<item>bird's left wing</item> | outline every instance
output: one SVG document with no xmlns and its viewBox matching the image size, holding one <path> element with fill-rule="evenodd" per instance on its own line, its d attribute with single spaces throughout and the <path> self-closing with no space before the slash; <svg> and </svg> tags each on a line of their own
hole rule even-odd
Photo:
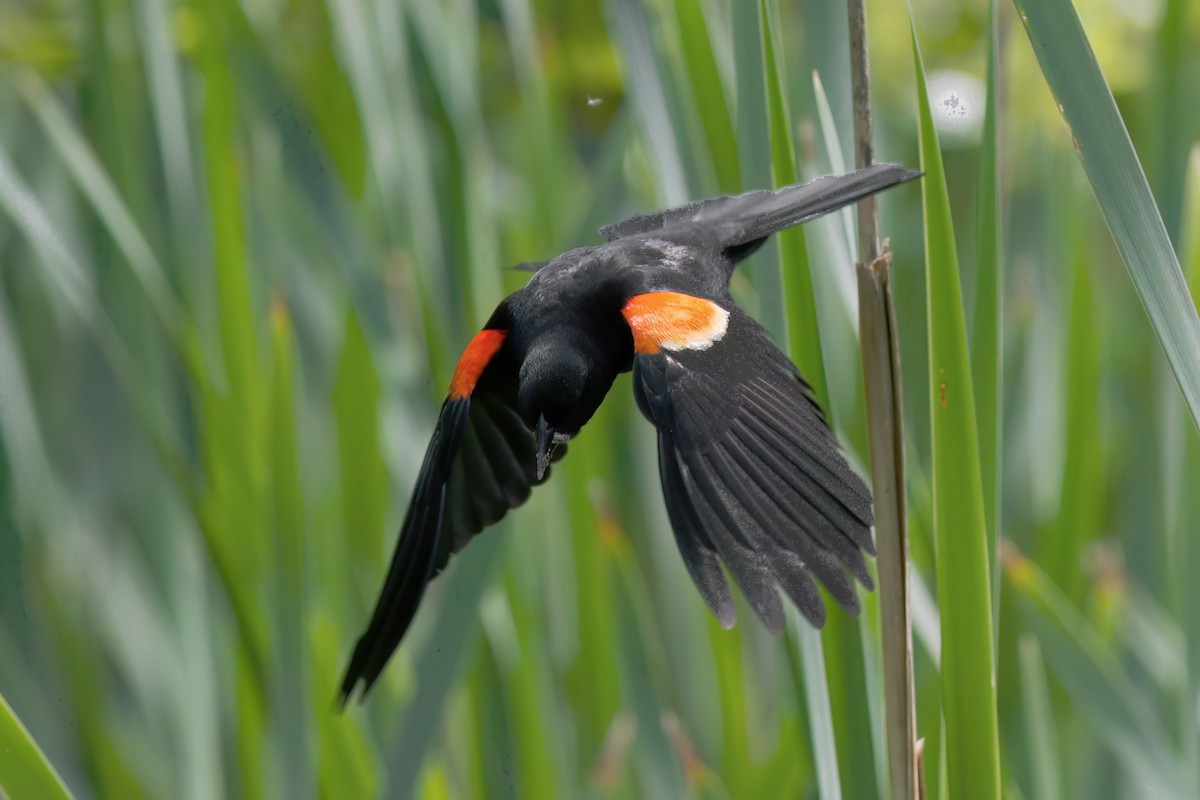
<svg viewBox="0 0 1200 800">
<path fill-rule="evenodd" d="M 476 335 L 461 357 L 422 464 L 389 570 L 367 630 L 358 641 L 340 689 L 343 703 L 362 681 L 366 695 L 413 620 L 427 584 L 472 537 L 502 518 L 507 511 L 523 503 L 537 482 L 534 436 L 516 411 L 517 367 L 505 348 L 506 331 L 489 327 Z M 554 456 L 561 457 L 564 448 L 560 447 Z"/>
<path fill-rule="evenodd" d="M 867 488 L 847 464 L 807 386 L 790 361 L 769 340 L 762 328 L 727 299 L 720 302 L 673 292 L 650 292 L 634 296 L 623 309 L 635 342 L 634 387 L 640 409 L 658 430 L 660 473 L 669 517 L 685 564 L 706 602 L 726 628 L 735 623 L 732 597 L 719 563 L 724 563 L 754 610 L 772 632 L 782 631 L 785 617 L 775 586 L 780 585 L 810 622 L 820 628 L 825 618 L 824 604 L 812 578 L 816 577 L 844 609 L 857 614 L 858 601 L 847 571 L 869 588 L 872 583 L 862 553 L 874 554 L 871 501 Z"/>
</svg>

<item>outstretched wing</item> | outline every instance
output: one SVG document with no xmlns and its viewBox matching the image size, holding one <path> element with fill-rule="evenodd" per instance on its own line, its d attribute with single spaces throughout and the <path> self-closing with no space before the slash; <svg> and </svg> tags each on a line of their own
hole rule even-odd
<svg viewBox="0 0 1200 800">
<path fill-rule="evenodd" d="M 640 215 L 600 228 L 600 234 L 607 241 L 638 234 L 700 224 L 716 232 L 723 247 L 734 248 L 757 242 L 771 234 L 816 218 L 890 187 L 919 177 L 921 173 L 893 164 L 876 164 L 845 175 L 820 177 L 805 184 L 785 187 L 775 191 L 761 190 L 734 196 L 723 196 L 649 214 Z"/>
<path fill-rule="evenodd" d="M 358 641 L 341 687 L 341 699 L 344 704 L 361 680 L 366 695 L 410 626 L 428 584 L 472 537 L 499 520 L 510 509 L 524 503 L 536 482 L 536 457 L 533 436 L 516 409 L 518 368 L 504 348 L 506 331 L 487 328 L 475 336 L 462 355 L 424 459 L 387 576 L 367 630 Z"/>
<path fill-rule="evenodd" d="M 634 296 L 624 308 L 635 341 L 634 387 L 640 409 L 658 430 L 660 470 L 668 514 L 685 564 L 709 607 L 726 628 L 735 623 L 732 597 L 720 565 L 723 561 L 758 616 L 773 633 L 783 631 L 785 616 L 775 585 L 779 585 L 814 626 L 823 626 L 826 612 L 814 576 L 850 614 L 858 614 L 858 600 L 847 571 L 870 589 L 873 584 L 862 553 L 876 553 L 870 530 L 873 520 L 869 490 L 845 461 L 806 383 L 788 359 L 771 343 L 762 328 L 727 299 L 720 302 L 669 292 L 655 292 Z"/>
</svg>

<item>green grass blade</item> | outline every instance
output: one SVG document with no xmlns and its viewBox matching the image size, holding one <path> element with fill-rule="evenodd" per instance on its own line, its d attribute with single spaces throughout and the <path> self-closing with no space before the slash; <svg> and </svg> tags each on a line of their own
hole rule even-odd
<svg viewBox="0 0 1200 800">
<path fill-rule="evenodd" d="M 561 755 L 564 739 L 559 735 L 556 708 L 551 703 L 549 661 L 543 629 L 529 618 L 535 612 L 517 569 L 512 569 L 506 580 L 515 640 L 513 663 L 502 665 L 503 681 L 505 685 L 516 746 L 516 761 L 521 796 L 537 800 L 550 800 L 563 796 L 563 761 Z"/>
<path fill-rule="evenodd" d="M 1160 605 L 1153 595 L 1139 587 L 1133 587 L 1124 599 L 1124 616 L 1119 632 L 1131 658 L 1160 691 L 1167 693 L 1177 690 L 1185 681 L 1185 647 L 1182 630 L 1168 614 L 1166 608 Z"/>
<path fill-rule="evenodd" d="M 1061 780 L 1061 760 L 1048 686 L 1041 654 L 1036 638 L 1029 634 L 1023 634 L 1018 643 L 1023 710 L 1025 718 L 1025 738 L 1033 781 L 1033 791 L 1031 796 L 1040 800 L 1058 800 L 1064 796 Z"/>
<path fill-rule="evenodd" d="M 1200 563 L 1200 536 L 1187 529 L 1189 520 L 1195 520 L 1200 513 L 1200 498 L 1188 490 L 1194 477 L 1200 473 L 1200 433 L 1190 430 L 1183 450 L 1179 472 L 1181 506 L 1179 510 L 1182 523 L 1177 533 L 1179 544 L 1175 557 L 1176 583 L 1179 589 L 1178 618 L 1182 623 L 1186 642 L 1185 653 L 1185 683 L 1181 726 L 1183 730 L 1185 763 L 1191 764 L 1188 777 L 1189 787 L 1193 793 L 1200 791 L 1200 714 L 1195 699 L 1200 696 L 1200 583 L 1192 573 L 1195 564 Z M 1190 287 L 1194 302 L 1200 303 L 1200 144 L 1192 149 L 1188 168 L 1184 223 L 1187 235 L 1183 253 L 1188 266 Z"/>
<path fill-rule="evenodd" d="M 71 794 L 54 768 L 4 698 L 0 695 L 0 755 L 0 793 L 12 800 L 53 800 L 57 798 L 71 798 Z"/>
<path fill-rule="evenodd" d="M 164 177 L 174 216 L 199 207 L 194 193 L 197 186 L 197 179 L 191 157 L 191 145 L 185 106 L 186 95 L 173 45 L 169 3 L 164 0 L 140 0 L 136 3 L 139 40 L 145 56 L 146 88 L 151 100 L 157 139 L 165 149 L 161 155 Z M 180 224 L 181 220 L 173 218 L 173 224 Z"/>
<path fill-rule="evenodd" d="M 240 773 L 239 788 L 246 797 L 265 796 L 267 775 L 263 760 L 267 743 L 268 669 L 271 649 L 270 612 L 258 596 L 274 566 L 269 537 L 270 517 L 264 423 L 269 408 L 251 284 L 254 267 L 249 254 L 239 158 L 237 84 L 227 47 L 230 19 L 215 5 L 206 6 L 206 34 L 198 61 L 205 85 L 201 130 L 212 233 L 221 376 L 210 384 L 197 368 L 195 376 L 205 396 L 201 408 L 205 473 L 209 484 L 201 526 L 240 626 L 234 681 L 240 711 L 236 728 Z"/>
<path fill-rule="evenodd" d="M 520 127 L 524 144 L 520 152 L 521 160 L 529 174 L 534 196 L 532 204 L 538 224 L 522 226 L 517 232 L 518 248 L 551 249 L 561 241 L 564 234 L 576 221 L 561 213 L 573 193 L 583 190 L 593 199 L 595 187 L 583 187 L 564 175 L 564 164 L 569 164 L 568 150 L 570 143 L 558 114 L 562 108 L 560 84 L 545 67 L 546 54 L 540 38 L 532 0 L 507 0 L 501 4 L 510 48 L 520 86 L 524 118 Z"/>
<path fill-rule="evenodd" d="M 157 258 L 93 150 L 40 79 L 29 73 L 22 73 L 17 85 L 41 124 L 49 140 L 56 148 L 77 184 L 117 244 L 144 291 L 151 307 L 168 333 L 179 331 L 180 305 Z"/>
<path fill-rule="evenodd" d="M 379 795 L 379 772 L 376 759 L 355 713 L 338 713 L 333 704 L 333 687 L 338 686 L 344 665 L 340 661 L 340 638 L 335 624 L 323 614 L 318 614 L 309 621 L 308 643 L 312 664 L 312 680 L 309 707 L 314 711 L 315 745 L 320 793 L 322 797 L 374 797 Z"/>
<path fill-rule="evenodd" d="M 366 171 L 366 154 L 362 144 L 364 133 L 362 119 L 353 92 L 335 48 L 334 35 L 329 4 L 317 2 L 307 2 L 298 5 L 293 13 L 284 17 L 281 36 L 303 37 L 307 45 L 295 54 L 297 60 L 294 72 L 299 98 L 303 101 L 328 155 L 347 191 L 356 197 L 362 197 Z"/>
<path fill-rule="evenodd" d="M 311 714 L 308 704 L 307 680 L 309 675 L 305 623 L 308 611 L 305 505 L 300 476 L 296 429 L 294 362 L 295 358 L 291 318 L 282 300 L 274 300 L 271 309 L 271 326 L 273 350 L 273 377 L 270 394 L 270 444 L 274 545 L 277 561 L 274 625 L 277 631 L 278 655 L 271 689 L 280 763 L 287 766 L 281 771 L 281 790 L 287 797 L 311 796 L 315 762 L 310 753 L 309 732 Z"/>
<path fill-rule="evenodd" d="M 1176 109 L 1184 109 L 1194 105 L 1194 88 L 1196 31 L 1194 14 L 1195 6 L 1192 0 L 1165 0 L 1154 49 L 1157 56 L 1158 80 L 1155 114 L 1157 147 L 1148 153 L 1152 166 L 1149 170 L 1167 231 L 1173 242 L 1182 247 L 1188 221 L 1183 207 L 1186 203 L 1186 181 L 1189 137 L 1194 138 L 1198 129 L 1193 116 L 1190 126 L 1186 116 L 1175 113 Z"/>
<path fill-rule="evenodd" d="M 4 504 L 0 509 L 5 544 L 4 555 L 6 562 L 19 564 L 19 551 L 15 549 L 17 540 L 14 532 L 7 530 L 8 525 L 16 526 L 36 519 L 43 508 L 54 506 L 56 484 L 55 478 L 40 428 L 36 401 L 32 395 L 19 343 L 11 324 L 12 310 L 5 296 L 0 295 L 0 381 L 5 388 L 5 400 L 0 405 L 0 439 L 5 459 L 0 461 L 4 482 L 0 496 Z M 4 199 L 3 164 L 0 160 L 0 203 Z"/>
<path fill-rule="evenodd" d="M 700 0 L 675 0 L 675 11 L 678 21 L 685 65 L 697 111 L 700 117 L 713 167 L 721 192 L 735 193 L 741 190 L 741 174 L 737 156 L 737 141 L 729 105 L 713 51 L 708 24 Z"/>
<path fill-rule="evenodd" d="M 994 639 L 998 630 L 999 608 L 999 591 L 997 547 L 1001 525 L 1001 493 L 1003 394 L 1003 302 L 1004 280 L 1001 268 L 1000 244 L 999 149 L 997 134 L 997 98 L 998 46 L 997 0 L 989 0 L 987 47 L 986 97 L 982 138 L 980 149 L 977 256 L 977 273 L 971 359 L 975 391 L 981 473 L 985 518 L 988 528 L 988 552 L 991 563 L 992 606 L 994 614 Z"/>
<path fill-rule="evenodd" d="M 61 229 L 51 218 L 39 198 L 35 197 L 13 167 L 4 150 L 0 147 L 0 207 L 12 220 L 15 227 L 24 234 L 43 268 L 37 272 L 57 304 L 86 323 L 100 350 L 105 356 L 157 448 L 159 456 L 177 478 L 186 473 L 178 433 L 166 425 L 160 405 L 152 392 L 143 391 L 147 380 L 143 365 L 136 361 L 116 332 L 112 321 L 98 304 L 92 274 L 68 248 Z M 180 480 L 181 488 L 187 493 L 186 485 Z"/>
<path fill-rule="evenodd" d="M 866 460 L 869 447 L 869 427 L 862 422 L 866 413 L 862 383 L 860 328 L 861 314 L 855 265 L 859 262 L 859 244 L 857 237 L 856 207 L 849 206 L 808 226 L 809 248 L 813 263 L 830 263 L 834 268 L 815 271 L 815 288 L 818 299 L 835 295 L 847 322 L 844 332 L 837 327 L 825 324 L 823 346 L 829 361 L 828 377 L 831 406 L 843 409 L 840 426 L 848 440 L 845 444 Z M 845 162 L 843 140 L 836 123 L 834 112 L 820 75 L 815 70 L 812 74 L 813 91 L 828 168 L 810 168 L 808 176 L 798 167 L 798 178 L 808 177 L 815 173 L 844 174 L 852 168 Z"/>
<path fill-rule="evenodd" d="M 936 603 L 925 581 L 919 574 L 915 574 L 911 584 L 912 625 L 918 641 L 934 663 L 941 663 L 941 640 L 940 617 Z"/>
<path fill-rule="evenodd" d="M 333 401 L 337 430 L 345 540 L 353 569 L 357 570 L 376 562 L 384 548 L 383 540 L 387 505 L 387 473 L 380 448 L 379 411 L 381 385 L 367 338 L 353 309 L 347 309 L 343 339 L 333 391 Z"/>
<path fill-rule="evenodd" d="M 1059 514 L 1055 531 L 1047 537 L 1038 552 L 1044 566 L 1073 600 L 1079 599 L 1086 588 L 1082 562 L 1087 546 L 1103 527 L 1103 506 L 1096 501 L 1104 489 L 1103 450 L 1098 431 L 1102 430 L 1098 398 L 1101 394 L 1102 380 L 1101 324 L 1097 319 L 1093 266 L 1088 256 L 1087 236 L 1085 227 L 1079 232 L 1068 232 L 1064 235 L 1074 242 L 1068 251 L 1073 259 L 1066 341 L 1066 382 L 1063 414 L 1066 428 L 1064 445 L 1065 457 Z"/>
<path fill-rule="evenodd" d="M 857 791 L 862 790 L 860 778 L 871 779 L 873 772 L 862 769 L 859 762 L 872 763 L 871 728 L 865 704 L 861 643 L 851 626 L 856 624 L 840 617 L 830 621 L 828 635 L 832 648 L 826 653 L 822 636 L 799 622 L 799 649 L 811 742 L 820 795 L 825 798 L 840 798 L 842 781 L 839 773 L 838 746 L 826 660 L 831 660 L 843 689 L 838 718 L 843 735 L 839 741 L 849 744 L 847 776 Z M 781 276 L 784 293 L 786 337 L 789 354 L 811 385 L 822 407 L 829 410 L 829 398 L 813 286 L 804 231 L 799 226 L 778 234 Z M 760 0 L 762 47 L 770 137 L 772 175 L 775 188 L 797 182 L 797 172 L 781 45 L 778 9 L 773 0 Z M 870 780 L 865 794 L 875 793 L 874 783 Z"/>
<path fill-rule="evenodd" d="M 945 175 L 914 24 L 912 39 L 918 98 L 925 226 L 927 300 L 933 452 L 934 527 L 937 585 L 943 645 L 941 671 L 950 797 L 999 798 L 1000 780 L 992 616 L 987 543 L 973 392 L 954 232 Z"/>
<path fill-rule="evenodd" d="M 389 772 L 389 794 L 404 796 L 410 791 L 425 759 L 436 746 L 440 725 L 433 723 L 451 695 L 465 655 L 477 637 L 480 601 L 488 584 L 488 576 L 501 548 L 506 530 L 492 531 L 495 535 L 481 537 L 455 558 L 455 567 L 446 574 L 434 600 L 434 591 L 423 603 L 423 615 L 432 618 L 437 631 L 436 638 L 428 639 L 414 661 L 413 669 L 419 690 L 402 712 L 399 739 L 394 749 L 395 756 L 387 761 Z"/>
<path fill-rule="evenodd" d="M 566 482 L 567 512 L 571 530 L 571 552 L 575 576 L 578 622 L 580 636 L 575 688 L 579 698 L 578 716 L 580 747 L 586 758 L 598 752 L 615 716 L 621 710 L 620 652 L 611 585 L 611 548 L 604 540 L 613 533 L 606 533 L 598 522 L 597 509 L 588 491 L 600 481 L 610 480 L 616 465 L 603 448 L 596 445 L 613 439 L 611 408 L 602 408 L 592 422 L 600 437 L 592 447 L 579 448 L 585 452 L 574 453 L 559 471 L 558 480 Z"/>
<path fill-rule="evenodd" d="M 621 539 L 615 539 L 612 557 L 614 578 L 619 580 L 619 589 L 613 593 L 617 620 L 620 677 L 625 710 L 614 717 L 619 724 L 625 716 L 636 725 L 637 744 L 628 757 L 638 776 L 641 793 L 648 797 L 680 797 L 686 795 L 685 781 L 690 780 L 696 788 L 703 790 L 704 772 L 687 753 L 689 747 L 688 734 L 669 706 L 664 704 L 667 687 L 672 678 L 665 668 L 661 634 L 646 624 L 646 617 L 638 612 L 652 602 L 640 579 L 636 554 Z M 745 705 L 747 686 L 743 683 L 738 701 Z M 730 782 L 726 784 L 735 792 L 747 784 Z"/>
<path fill-rule="evenodd" d="M 609 5 L 614 22 L 614 33 L 629 64 L 630 73 L 640 76 L 630 86 L 631 102 L 643 119 L 642 129 L 658 173 L 658 183 L 668 204 L 678 204 L 690 199 L 680 137 L 676 129 L 679 121 L 671 119 L 667 109 L 665 80 L 656 63 L 647 20 L 647 10 L 632 0 L 610 0 Z"/>
<path fill-rule="evenodd" d="M 803 227 L 795 227 L 776 234 L 779 246 L 781 278 L 784 289 L 786 339 L 791 357 L 810 383 L 822 407 L 828 410 L 829 402 L 811 274 Z M 791 119 L 787 103 L 787 91 L 782 70 L 782 54 L 779 50 L 777 12 L 771 0 L 760 0 L 764 73 L 767 94 L 772 176 L 774 189 L 795 183 L 797 178 Z"/>
<path fill-rule="evenodd" d="M 848 206 L 806 226 L 810 262 L 817 264 L 829 264 L 832 268 L 814 270 L 814 291 L 820 312 L 819 319 L 823 332 L 822 345 L 828 366 L 826 375 L 831 408 L 838 418 L 840 433 L 845 437 L 842 445 L 865 461 L 868 456 L 870 431 L 864 421 L 865 412 L 860 335 L 860 308 L 855 265 L 858 261 L 858 243 L 856 239 L 856 208 Z M 812 74 L 812 84 L 825 160 L 810 157 L 807 165 L 797 164 L 797 176 L 800 181 L 821 174 L 843 174 L 849 171 L 843 153 L 843 141 L 836 124 L 833 110 L 820 76 L 815 70 Z M 877 602 L 879 595 L 866 598 L 868 605 Z"/>
<path fill-rule="evenodd" d="M 860 785 L 871 787 L 875 794 L 884 795 L 891 791 L 888 764 L 885 675 L 883 663 L 881 634 L 883 619 L 880 593 L 874 592 L 864 598 L 862 615 L 858 620 L 848 617 L 842 620 L 841 627 L 854 637 L 855 642 L 843 644 L 843 653 L 862 654 L 853 667 L 862 670 L 853 676 L 862 682 L 847 679 L 845 688 L 846 696 L 859 704 L 865 716 L 866 730 L 855 734 L 868 737 L 875 774 L 865 769 L 860 777 Z M 867 741 L 853 743 L 856 748 L 855 761 L 866 756 Z M 849 747 L 839 747 L 840 752 L 846 753 Z"/>
<path fill-rule="evenodd" d="M 814 94 L 822 136 L 832 174 L 843 174 L 849 171 L 844 156 L 831 104 L 819 74 L 815 70 L 812 75 Z M 857 244 L 853 211 L 852 207 L 847 207 L 835 213 L 843 226 L 844 244 L 851 262 L 858 262 Z M 849 295 L 853 297 L 853 290 L 849 289 Z"/>
<path fill-rule="evenodd" d="M 1200 144 L 1196 144 L 1191 152 L 1188 164 L 1186 215 L 1188 238 L 1183 250 L 1188 271 L 1188 281 L 1193 303 L 1200 305 Z"/>
<path fill-rule="evenodd" d="M 1091 728 L 1105 741 L 1133 778 L 1152 797 L 1183 797 L 1182 782 L 1165 729 L 1155 711 L 1131 675 L 1095 627 L 1037 565 L 1014 550 L 1006 553 L 1004 567 L 1007 580 L 1019 595 L 1027 618 L 1058 681 L 1065 687 Z"/>
<path fill-rule="evenodd" d="M 810 626 L 793 611 L 794 626 L 798 631 L 798 643 L 801 661 L 803 665 L 803 686 L 813 747 L 813 757 L 816 768 L 818 793 L 823 800 L 839 800 L 842 796 L 832 708 L 830 703 L 821 634 Z M 866 768 L 866 764 L 852 764 L 851 768 L 861 770 Z"/>
<path fill-rule="evenodd" d="M 770 127 L 763 71 L 765 65 L 761 2 L 737 2 L 730 8 L 734 66 L 736 75 L 736 101 L 735 126 L 743 185 L 747 189 L 768 186 L 772 178 Z M 778 335 L 783 331 L 784 309 L 783 289 L 780 275 L 778 244 L 773 236 L 757 254 L 740 267 L 735 276 L 744 275 L 751 281 L 756 293 L 752 300 L 757 306 L 751 310 L 767 329 Z"/>
<path fill-rule="evenodd" d="M 888 781 L 884 677 L 879 635 L 879 606 L 883 601 L 883 580 L 879 591 L 863 597 L 863 615 L 858 621 L 841 614 L 830 614 L 824 636 L 830 700 L 833 707 L 845 794 L 853 797 L 878 795 Z M 868 433 L 861 423 L 865 407 L 859 405 L 860 349 L 858 340 L 860 317 L 855 270 L 849 267 L 857 261 L 854 208 L 848 207 L 831 215 L 837 217 L 808 226 L 808 233 L 817 232 L 810 247 L 813 262 L 818 260 L 820 230 L 816 225 L 823 223 L 830 243 L 824 262 L 829 266 L 814 275 L 814 296 L 828 298 L 833 294 L 844 307 L 846 326 L 843 330 L 833 323 L 842 320 L 825 315 L 821 338 L 822 352 L 830 355 L 826 375 L 830 419 L 837 419 L 840 431 L 849 438 L 857 432 Z M 812 82 L 823 142 L 830 170 L 835 175 L 848 171 L 833 112 L 819 74 L 813 71 Z M 850 383 L 842 385 L 842 396 L 856 399 L 852 410 L 837 401 L 838 365 L 846 365 Z M 858 453 L 867 453 L 867 442 L 855 440 Z M 873 762 L 875 771 L 863 769 L 858 765 Z"/>
<path fill-rule="evenodd" d="M 1172 245 L 1124 123 L 1071 0 L 1014 0 L 1044 75 L 1071 130 L 1074 141 L 1100 207 L 1182 391 L 1194 421 L 1200 428 L 1200 323 Z"/>
<path fill-rule="evenodd" d="M 742 660 L 743 646 L 743 634 L 740 626 L 727 632 L 710 614 L 706 621 L 713 654 L 714 667 L 721 710 L 722 753 L 722 777 L 728 786 L 747 786 L 750 769 L 749 716 L 744 697 L 746 684 L 745 667 Z"/>
<path fill-rule="evenodd" d="M 239 796 L 248 800 L 266 800 L 268 795 L 267 782 L 267 747 L 269 743 L 267 713 L 262 686 L 264 680 L 261 667 L 254 661 L 249 648 L 242 648 L 236 653 L 234 669 L 234 698 L 238 712 L 236 722 Z"/>
<path fill-rule="evenodd" d="M 764 65 L 763 52 L 761 11 L 759 2 L 733 3 L 730 12 L 736 86 L 735 126 L 743 183 L 746 188 L 765 186 L 770 177 L 769 129 L 762 71 Z"/>
<path fill-rule="evenodd" d="M 83 267 L 71 252 L 41 202 L 35 197 L 14 166 L 4 148 L 0 146 L 0 208 L 10 219 L 14 229 L 24 234 L 42 266 L 39 276 L 46 284 L 47 291 L 59 299 L 57 304 L 84 319 L 91 317 L 95 300 L 95 291 L 90 272 Z"/>
<path fill-rule="evenodd" d="M 215 34 L 207 38 L 202 61 L 206 87 L 202 131 L 213 232 L 215 271 L 221 353 L 225 369 L 224 387 L 235 406 L 243 411 L 245 424 L 253 426 L 256 421 L 252 402 L 258 394 L 258 351 L 248 267 L 245 224 L 237 158 L 236 105 L 235 83 L 227 53 Z M 211 23 L 220 31 L 220 16 L 213 12 Z"/>
</svg>

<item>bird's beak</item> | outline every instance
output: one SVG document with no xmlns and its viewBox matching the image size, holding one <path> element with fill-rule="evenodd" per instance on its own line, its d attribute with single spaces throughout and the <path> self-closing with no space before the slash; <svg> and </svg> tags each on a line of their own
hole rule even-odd
<svg viewBox="0 0 1200 800">
<path fill-rule="evenodd" d="M 544 415 L 539 417 L 536 433 L 537 459 L 536 475 L 538 482 L 542 480 L 551 460 L 554 451 L 561 438 L 548 424 Z"/>
</svg>

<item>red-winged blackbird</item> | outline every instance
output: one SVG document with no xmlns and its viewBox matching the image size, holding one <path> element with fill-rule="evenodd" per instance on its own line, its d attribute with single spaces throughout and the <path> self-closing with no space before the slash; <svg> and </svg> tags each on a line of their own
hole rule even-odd
<svg viewBox="0 0 1200 800">
<path fill-rule="evenodd" d="M 728 288 L 735 265 L 762 245 L 768 236 L 920 175 L 901 166 L 880 164 L 843 176 L 824 177 L 800 186 L 715 198 L 632 218 L 600 229 L 605 244 L 570 251 L 544 264 L 526 265 L 536 271 L 526 286 L 504 299 L 461 356 L 423 463 L 388 575 L 367 630 L 358 641 L 341 688 L 343 703 L 361 680 L 367 693 L 412 622 L 427 584 L 470 539 L 524 501 L 565 449 L 562 445 L 591 419 L 618 374 L 633 369 L 636 404 L 657 430 L 660 474 L 667 510 L 683 560 L 703 598 L 725 628 L 735 624 L 734 605 L 722 561 L 767 629 L 779 633 L 785 620 L 777 583 L 815 627 L 824 624 L 825 610 L 814 575 L 848 613 L 858 614 L 858 600 L 846 570 L 870 589 L 872 582 L 861 551 L 873 555 L 871 494 L 844 459 L 805 380 L 760 326 L 734 304 Z"/>
</svg>

